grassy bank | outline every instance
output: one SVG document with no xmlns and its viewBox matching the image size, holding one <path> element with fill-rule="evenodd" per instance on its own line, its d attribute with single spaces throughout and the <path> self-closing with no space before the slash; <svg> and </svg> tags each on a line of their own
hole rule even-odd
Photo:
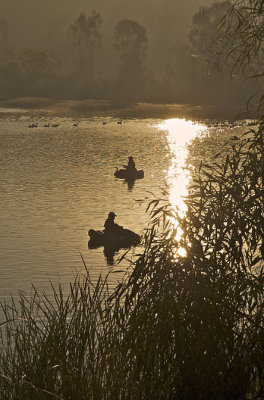
<svg viewBox="0 0 264 400">
<path fill-rule="evenodd" d="M 36 291 L 30 299 L 21 294 L 19 304 L 2 304 L 7 321 L 1 325 L 0 369 L 0 398 L 4 400 L 17 399 L 79 399 L 152 399 L 162 400 L 179 399 L 183 400 L 198 399 L 264 399 L 264 277 L 263 273 L 264 241 L 264 155 L 263 124 L 257 132 L 251 131 L 234 141 L 228 154 L 216 154 L 210 164 L 200 166 L 193 174 L 193 183 L 186 201 L 188 210 L 183 219 L 167 201 L 167 193 L 149 203 L 151 223 L 145 237 L 144 252 L 135 262 L 131 273 L 110 295 L 106 281 L 99 280 L 95 287 L 90 281 L 88 275 L 76 278 L 67 296 L 58 288 L 54 288 L 54 298 L 50 300 Z M 186 250 L 184 256 L 179 255 L 179 248 Z M 182 232 L 179 240 L 175 239 L 178 230 Z"/>
</svg>

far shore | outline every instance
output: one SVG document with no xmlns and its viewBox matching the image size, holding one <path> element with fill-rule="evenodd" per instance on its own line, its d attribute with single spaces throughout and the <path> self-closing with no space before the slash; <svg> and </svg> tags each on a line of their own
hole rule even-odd
<svg viewBox="0 0 264 400">
<path fill-rule="evenodd" d="M 233 120 L 247 118 L 257 118 L 253 113 L 246 112 L 246 108 L 229 107 L 223 108 L 219 106 L 180 104 L 135 103 L 127 105 L 117 104 L 116 105 L 106 100 L 69 100 L 45 98 L 27 97 L 21 98 L 0 99 L 0 118 L 13 112 L 30 114 L 30 117 L 64 117 L 81 118 L 98 117 L 129 118 L 184 118 L 193 120 L 218 119 Z"/>
</svg>

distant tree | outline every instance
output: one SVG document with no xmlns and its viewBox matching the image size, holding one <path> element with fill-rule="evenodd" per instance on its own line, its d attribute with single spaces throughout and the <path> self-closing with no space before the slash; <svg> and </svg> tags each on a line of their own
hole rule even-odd
<svg viewBox="0 0 264 400">
<path fill-rule="evenodd" d="M 56 55 L 51 51 L 43 49 L 21 49 L 7 48 L 2 51 L 0 61 L 0 83 L 1 91 L 5 94 L 23 95 L 27 96 L 36 95 L 58 95 L 57 88 L 62 79 L 62 75 L 61 66 Z"/>
<path fill-rule="evenodd" d="M 60 64 L 57 57 L 53 53 L 53 52 L 48 50 L 42 49 L 34 49 L 28 48 L 30 49 L 23 49 L 18 52 L 18 60 L 19 68 L 22 74 L 29 77 L 34 77 L 37 79 L 49 78 L 57 74 L 60 70 Z"/>
<path fill-rule="evenodd" d="M 178 96 L 180 96 L 182 101 L 187 100 L 188 102 L 191 95 L 193 100 L 198 88 L 200 81 L 201 76 L 203 73 L 203 66 L 200 62 L 198 69 L 197 66 L 197 57 L 193 53 L 190 47 L 186 44 L 179 44 L 175 45 L 168 49 L 168 59 L 166 67 L 166 77 L 170 82 L 172 86 L 176 89 Z"/>
<path fill-rule="evenodd" d="M 145 68 L 146 56 L 147 40 L 146 31 L 144 27 L 135 21 L 126 19 L 124 19 L 117 23 L 114 30 L 113 41 L 113 45 L 119 56 L 124 69 L 136 71 L 141 71 Z"/>
<path fill-rule="evenodd" d="M 102 19 L 99 13 L 93 11 L 91 15 L 87 17 L 82 11 L 79 16 L 73 23 L 70 28 L 75 42 L 77 46 L 79 54 L 79 65 L 84 72 L 86 71 L 92 80 L 93 79 L 96 71 L 98 54 L 101 46 L 101 37 L 102 39 L 101 31 Z"/>
<path fill-rule="evenodd" d="M 232 36 L 227 41 L 227 34 L 226 27 L 228 26 L 230 32 L 239 29 L 239 19 L 229 17 L 234 14 L 233 7 L 233 3 L 240 0 L 227 0 L 222 2 L 217 2 L 207 7 L 200 7 L 199 11 L 193 15 L 192 25 L 189 36 L 192 52 L 191 56 L 195 61 L 196 69 L 201 71 L 200 84 L 200 91 L 203 95 L 205 100 L 211 103 L 218 100 L 223 104 L 229 101 L 233 104 L 236 103 L 245 106 L 251 92 L 258 93 L 258 88 L 255 81 L 246 82 L 242 71 L 238 68 L 234 68 L 236 61 L 231 57 L 230 44 L 232 41 Z M 247 11 L 244 9 L 240 8 L 238 13 L 240 18 L 243 20 Z"/>
<path fill-rule="evenodd" d="M 115 84 L 116 92 L 114 100 L 116 102 L 120 102 L 123 104 L 132 102 L 144 99 L 147 83 L 145 71 L 146 71 L 146 62 L 147 56 L 146 52 L 147 48 L 147 37 L 145 28 L 134 20 L 123 19 L 117 23 L 114 29 L 113 40 L 113 47 L 118 53 L 121 65 L 117 81 Z"/>
<path fill-rule="evenodd" d="M 221 25 L 224 17 L 228 11 L 230 6 L 228 1 L 214 3 L 207 7 L 200 7 L 198 12 L 193 16 L 191 29 L 189 35 L 190 42 L 192 47 L 193 55 L 199 58 L 204 64 L 204 69 L 206 64 L 208 68 L 212 69 L 213 66 L 223 70 L 224 68 L 223 58 L 221 65 L 219 62 L 222 54 L 225 41 L 224 40 L 224 34 L 221 29 Z"/>
<path fill-rule="evenodd" d="M 256 82 L 259 89 L 257 94 L 249 91 L 248 96 L 252 95 L 252 100 L 249 107 L 257 107 L 259 113 L 264 120 L 264 72 L 263 68 L 264 58 L 264 0 L 227 0 L 229 7 L 223 18 L 221 26 L 221 33 L 224 45 L 223 47 L 222 58 L 228 61 L 231 68 L 231 73 L 236 75 L 240 74 Z"/>
<path fill-rule="evenodd" d="M 7 21 L 2 20 L 0 20 L 0 49 L 2 49 L 8 47 L 9 43 L 8 44 L 9 38 L 8 26 L 6 22 Z"/>
</svg>

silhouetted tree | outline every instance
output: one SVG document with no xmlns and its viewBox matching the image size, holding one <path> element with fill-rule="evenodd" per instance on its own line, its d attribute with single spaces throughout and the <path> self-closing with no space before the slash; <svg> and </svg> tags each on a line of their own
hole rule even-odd
<svg viewBox="0 0 264 400">
<path fill-rule="evenodd" d="M 135 71 L 139 71 L 143 69 L 145 65 L 146 59 L 147 37 L 145 28 L 143 26 L 132 20 L 125 19 L 118 22 L 114 30 L 113 41 L 113 45 L 116 50 L 117 51 L 124 68 Z"/>
<path fill-rule="evenodd" d="M 35 77 L 37 80 L 38 76 L 40 79 L 45 77 L 47 78 L 57 74 L 59 70 L 59 62 L 56 56 L 51 51 L 43 49 L 34 49 L 28 48 L 30 49 L 24 49 L 18 52 L 19 67 L 20 67 L 22 73 L 26 74 L 24 75 Z"/>
<path fill-rule="evenodd" d="M 185 81 L 184 77 L 188 76 L 194 71 L 190 71 L 190 67 L 191 63 L 190 61 L 192 53 L 190 47 L 185 44 L 180 44 L 172 46 L 168 50 L 168 61 L 166 67 L 166 72 L 169 79 L 177 81 L 181 79 Z"/>
<path fill-rule="evenodd" d="M 131 103 L 135 101 L 144 99 L 146 88 L 146 75 L 145 77 L 146 61 L 147 37 L 145 28 L 134 20 L 122 19 L 115 27 L 113 37 L 113 46 L 119 55 L 121 66 L 119 73 L 117 82 L 115 84 L 116 92 L 113 96 L 113 100 L 118 103 L 121 102 L 123 106 L 125 103 Z"/>
<path fill-rule="evenodd" d="M 196 70 L 199 71 L 199 95 L 201 101 L 223 107 L 246 107 L 250 92 L 257 93 L 258 89 L 255 82 L 250 82 L 246 81 L 241 71 L 230 68 L 232 61 L 230 57 L 224 56 L 227 44 L 226 39 L 226 33 L 224 29 L 227 21 L 227 17 L 232 9 L 232 1 L 228 1 L 218 2 L 206 7 L 200 7 L 199 11 L 194 14 L 191 28 L 189 36 L 192 51 L 191 56 L 193 59 Z M 234 20 L 229 19 L 229 28 L 234 27 Z M 240 10 L 242 18 L 244 10 Z"/>
<path fill-rule="evenodd" d="M 56 90 L 63 77 L 60 64 L 57 57 L 53 52 L 43 49 L 15 49 L 9 47 L 2 51 L 0 61 L 0 85 L 2 94 L 25 95 L 25 96 L 38 95 L 48 95 L 52 96 L 58 94 Z"/>
<path fill-rule="evenodd" d="M 200 7 L 198 12 L 194 14 L 191 29 L 189 35 L 190 42 L 192 47 L 193 55 L 199 58 L 200 62 L 204 63 L 204 68 L 212 69 L 213 65 L 219 69 L 223 70 L 225 65 L 219 64 L 220 55 L 222 54 L 224 45 L 224 35 L 221 29 L 221 24 L 230 6 L 227 0 L 223 2 L 218 2 L 206 7 Z"/>
<path fill-rule="evenodd" d="M 97 59 L 99 52 L 101 44 L 101 31 L 102 19 L 99 13 L 93 11 L 91 15 L 87 17 L 82 11 L 78 17 L 71 26 L 71 30 L 74 40 L 77 45 L 79 54 L 79 66 L 84 74 L 86 71 L 88 75 L 92 80 L 95 76 L 97 65 Z"/>
<path fill-rule="evenodd" d="M 264 74 L 263 70 L 264 54 L 264 0 L 228 0 L 223 3 L 226 7 L 226 11 L 220 22 L 219 30 L 222 40 L 221 62 L 223 60 L 230 65 L 230 73 L 234 76 L 243 76 L 249 78 L 254 78 L 250 81 L 259 89 L 254 92 L 248 91 L 248 99 L 251 94 L 256 105 L 256 95 L 259 99 L 257 102 L 259 109 L 263 114 L 264 106 L 264 93 L 263 80 Z"/>
<path fill-rule="evenodd" d="M 7 21 L 2 20 L 0 20 L 0 49 L 2 49 L 8 47 L 9 43 L 8 44 L 9 38 L 8 26 L 6 22 Z"/>
</svg>

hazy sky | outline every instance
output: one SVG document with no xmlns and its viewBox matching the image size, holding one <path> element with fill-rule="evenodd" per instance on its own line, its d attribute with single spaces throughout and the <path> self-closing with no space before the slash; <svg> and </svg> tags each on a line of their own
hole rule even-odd
<svg viewBox="0 0 264 400">
<path fill-rule="evenodd" d="M 70 55 L 69 46 L 73 46 L 69 27 L 82 11 L 89 16 L 94 9 L 101 14 L 103 22 L 102 28 L 103 32 L 103 47 L 104 55 L 108 60 L 107 67 L 110 75 L 116 61 L 112 46 L 112 40 L 113 30 L 117 22 L 124 18 L 133 19 L 144 26 L 147 32 L 148 42 L 148 59 L 150 64 L 158 70 L 163 68 L 168 52 L 168 48 L 187 39 L 193 15 L 201 5 L 208 5 L 213 4 L 215 0 L 0 0 L 1 10 L 0 18 L 8 21 L 10 40 L 11 44 L 20 47 L 32 47 L 55 48 L 64 60 Z"/>
<path fill-rule="evenodd" d="M 118 21 L 123 18 L 133 19 L 145 26 L 147 30 L 149 41 L 157 41 L 156 45 L 161 45 L 165 42 L 169 44 L 186 37 L 188 32 L 193 14 L 198 9 L 200 5 L 208 4 L 212 4 L 214 0 L 0 0 L 1 19 L 5 19 L 8 23 L 10 28 L 10 35 L 12 42 L 18 45 L 31 47 L 57 45 L 68 32 L 68 27 L 74 19 L 79 15 L 80 11 L 90 14 L 94 9 L 102 14 L 104 31 L 110 35 L 112 34 L 113 28 Z"/>
</svg>

